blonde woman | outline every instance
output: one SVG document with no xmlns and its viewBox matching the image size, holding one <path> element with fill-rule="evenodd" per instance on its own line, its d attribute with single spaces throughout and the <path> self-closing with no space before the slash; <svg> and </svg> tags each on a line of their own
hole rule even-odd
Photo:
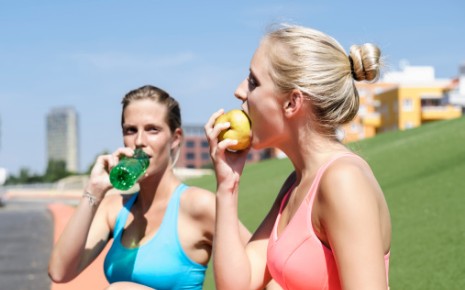
<svg viewBox="0 0 465 290">
<path fill-rule="evenodd" d="M 213 250 L 215 279 L 218 290 L 233 289 L 262 289 L 272 278 L 284 289 L 300 290 L 319 289 L 347 289 L 365 290 L 388 289 L 388 275 L 391 235 L 390 213 L 382 191 L 369 165 L 363 158 L 352 152 L 335 137 L 337 128 L 351 120 L 357 114 L 359 102 L 354 81 L 374 81 L 379 75 L 380 50 L 373 44 L 353 45 L 348 55 L 335 39 L 317 30 L 293 25 L 283 25 L 264 36 L 251 61 L 249 75 L 238 87 L 234 95 L 242 102 L 242 109 L 251 117 L 253 138 L 251 147 L 258 149 L 273 147 L 281 150 L 288 156 L 294 168 L 278 193 L 274 204 L 246 246 L 241 243 L 239 219 L 237 213 L 239 183 L 247 156 L 247 150 L 233 153 L 225 149 L 237 142 L 233 140 L 218 141 L 218 135 L 228 124 L 214 125 L 216 118 L 223 114 L 222 110 L 213 114 L 205 126 L 205 131 L 210 144 L 217 181 L 216 239 Z"/>
</svg>

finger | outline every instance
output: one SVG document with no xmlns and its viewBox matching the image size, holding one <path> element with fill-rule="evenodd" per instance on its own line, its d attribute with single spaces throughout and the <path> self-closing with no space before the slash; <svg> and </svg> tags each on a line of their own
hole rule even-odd
<svg viewBox="0 0 465 290">
<path fill-rule="evenodd" d="M 124 156 L 127 157 L 132 157 L 134 154 L 134 150 L 128 147 L 122 147 L 113 152 L 112 156 L 116 158 L 117 160 L 122 159 L 120 158 Z"/>
<path fill-rule="evenodd" d="M 119 155 L 115 154 L 111 154 L 113 155 L 109 155 L 107 159 L 108 169 L 110 170 L 115 166 L 116 166 L 119 161 Z"/>
<path fill-rule="evenodd" d="M 134 150 L 128 147 L 121 147 L 116 150 L 111 154 L 109 160 L 108 158 L 108 163 L 109 169 L 110 169 L 117 165 L 119 161 L 120 161 L 122 157 L 129 157 L 133 156 L 134 152 Z"/>
<path fill-rule="evenodd" d="M 97 157 L 97 158 L 94 165 L 93 166 L 91 171 L 91 175 L 97 174 L 101 174 L 104 171 L 106 171 L 109 165 L 109 160 L 113 157 L 110 155 L 101 155 Z"/>
<path fill-rule="evenodd" d="M 220 109 L 211 115 L 211 116 L 207 122 L 204 127 L 205 132 L 208 138 L 210 135 L 213 129 L 216 119 L 224 113 L 224 109 Z"/>
<path fill-rule="evenodd" d="M 225 139 L 218 143 L 218 149 L 222 151 L 224 151 L 230 147 L 236 145 L 237 145 L 238 141 L 237 140 L 229 139 Z"/>
<path fill-rule="evenodd" d="M 219 123 L 214 126 L 212 131 L 211 134 L 212 137 L 215 138 L 220 134 L 220 132 L 229 128 L 230 128 L 231 125 L 230 122 L 222 122 L 224 123 Z"/>
</svg>

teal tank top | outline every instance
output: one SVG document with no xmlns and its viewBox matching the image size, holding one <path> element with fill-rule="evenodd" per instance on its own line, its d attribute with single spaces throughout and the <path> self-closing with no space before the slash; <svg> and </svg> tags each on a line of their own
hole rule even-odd
<svg viewBox="0 0 465 290">
<path fill-rule="evenodd" d="M 192 289 L 197 289 L 201 290 L 204 280 L 207 266 L 195 262 L 186 255 L 180 244 L 178 234 L 178 214 L 181 194 L 188 188 L 185 184 L 181 184 L 176 189 L 169 202 L 161 224 L 158 230 L 154 236 L 143 244 L 136 248 L 127 248 L 121 244 L 121 239 L 130 209 L 137 197 L 138 193 L 134 194 L 121 210 L 118 215 L 114 230 L 114 238 L 112 246 L 108 252 L 104 262 L 104 273 L 109 283 L 121 281 L 128 281 L 138 283 L 159 290 Z"/>
</svg>

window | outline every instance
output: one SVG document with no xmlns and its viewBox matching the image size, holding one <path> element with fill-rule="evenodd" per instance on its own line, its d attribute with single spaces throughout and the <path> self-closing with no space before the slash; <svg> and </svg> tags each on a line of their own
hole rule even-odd
<svg viewBox="0 0 465 290">
<path fill-rule="evenodd" d="M 195 153 L 187 153 L 186 155 L 186 159 L 189 160 L 194 160 L 195 158 Z"/>
<path fill-rule="evenodd" d="M 195 142 L 193 140 L 190 140 L 186 141 L 186 147 L 189 148 L 194 148 L 195 146 Z"/>
<path fill-rule="evenodd" d="M 405 112 L 409 112 L 413 111 L 413 100 L 410 98 L 405 98 L 407 99 L 403 99 L 402 104 L 402 110 Z"/>
<path fill-rule="evenodd" d="M 204 148 L 208 148 L 209 146 L 209 145 L 208 141 L 204 140 L 201 142 L 201 147 Z"/>
</svg>

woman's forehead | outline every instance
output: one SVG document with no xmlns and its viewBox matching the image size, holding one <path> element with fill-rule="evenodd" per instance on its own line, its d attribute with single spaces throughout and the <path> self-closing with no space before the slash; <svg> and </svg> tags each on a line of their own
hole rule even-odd
<svg viewBox="0 0 465 290">
<path fill-rule="evenodd" d="M 146 118 L 159 119 L 165 120 L 167 109 L 166 105 L 160 103 L 154 100 L 146 99 L 141 100 L 136 100 L 127 105 L 124 112 L 125 121 L 129 121 L 129 119 L 137 119 L 142 117 L 146 119 Z"/>
</svg>

